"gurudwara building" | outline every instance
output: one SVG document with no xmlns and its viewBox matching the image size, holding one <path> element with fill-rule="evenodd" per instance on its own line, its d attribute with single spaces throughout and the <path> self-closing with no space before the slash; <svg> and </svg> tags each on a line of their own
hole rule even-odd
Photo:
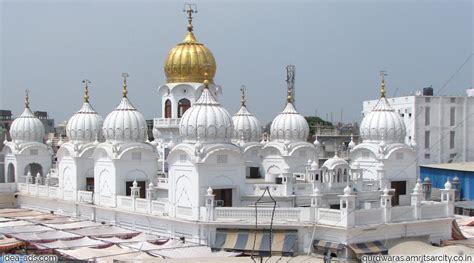
<svg viewBox="0 0 474 263">
<path fill-rule="evenodd" d="M 54 157 L 49 142 L 44 142 L 44 125 L 32 114 L 27 94 L 24 112 L 13 122 L 10 130 L 11 140 L 4 140 L 5 175 L 1 184 L 16 192 L 18 206 L 103 222 L 155 234 L 208 245 L 216 249 L 234 250 L 249 253 L 267 253 L 274 252 L 286 254 L 318 252 L 334 254 L 343 259 L 355 258 L 364 253 L 385 253 L 387 241 L 408 237 L 424 237 L 435 244 L 450 237 L 454 205 L 454 192 L 449 181 L 443 186 L 441 203 L 427 200 L 416 171 L 414 146 L 405 141 L 406 127 L 398 112 L 392 108 L 385 95 L 385 81 L 382 75 L 379 100 L 363 119 L 360 126 L 361 144 L 349 143 L 350 158 L 341 158 L 336 154 L 320 166 L 318 162 L 320 151 L 319 141 L 308 142 L 309 128 L 305 118 L 298 111 L 294 99 L 294 66 L 287 66 L 287 87 L 286 102 L 271 124 L 270 135 L 263 134 L 260 122 L 247 107 L 244 88 L 240 100 L 241 108 L 233 116 L 218 102 L 223 89 L 214 82 L 217 66 L 211 51 L 198 41 L 193 32 L 192 18 L 193 10 L 188 10 L 189 22 L 185 39 L 170 51 L 164 66 L 167 82 L 157 89 L 162 102 L 162 116 L 154 119 L 154 141 L 148 141 L 146 120 L 128 97 L 134 88 L 127 85 L 127 75 L 123 75 L 122 95 L 117 107 L 103 119 L 94 109 L 89 99 L 89 87 L 86 81 L 83 103 L 66 124 L 68 142 L 62 144 Z"/>
</svg>

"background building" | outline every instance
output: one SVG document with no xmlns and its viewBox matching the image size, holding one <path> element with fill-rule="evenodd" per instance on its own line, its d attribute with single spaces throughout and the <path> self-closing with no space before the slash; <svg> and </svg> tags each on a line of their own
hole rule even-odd
<svg viewBox="0 0 474 263">
<path fill-rule="evenodd" d="M 465 162 L 474 161 L 474 146 L 472 136 L 467 136 L 474 133 L 474 108 L 472 104 L 474 101 L 474 89 L 467 89 L 467 96 L 433 96 L 433 88 L 425 88 L 422 94 L 401 97 L 389 98 L 390 105 L 401 115 L 406 127 L 406 134 L 405 143 L 412 145 L 416 150 L 418 164 L 444 163 L 457 162 Z M 364 116 L 373 109 L 378 100 L 363 101 L 363 114 Z"/>
<path fill-rule="evenodd" d="M 453 186 L 458 192 L 456 196 L 458 200 L 474 200 L 474 162 L 467 162 L 465 163 L 448 163 L 440 164 L 424 165 L 420 166 L 420 175 L 422 179 L 426 178 L 426 177 L 430 178 L 432 188 L 444 188 L 444 183 L 448 180 L 452 181 Z"/>
<path fill-rule="evenodd" d="M 55 132 L 54 119 L 50 119 L 48 113 L 45 111 L 35 111 L 34 114 L 34 116 L 38 118 L 43 124 L 45 128 L 45 132 L 46 134 Z"/>
<path fill-rule="evenodd" d="M 352 139 L 355 144 L 359 143 L 359 128 L 357 123 L 343 124 L 340 123 L 335 126 L 329 125 L 316 125 L 312 127 L 315 131 L 315 134 L 321 146 L 320 149 L 321 150 L 320 159 L 326 160 L 327 159 L 334 156 L 335 152 L 338 151 L 342 158 L 346 156 L 349 148 L 349 144 Z"/>
</svg>

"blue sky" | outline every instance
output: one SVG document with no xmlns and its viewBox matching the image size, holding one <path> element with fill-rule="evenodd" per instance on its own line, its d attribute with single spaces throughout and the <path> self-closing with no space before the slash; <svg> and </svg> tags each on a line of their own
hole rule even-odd
<svg viewBox="0 0 474 263">
<path fill-rule="evenodd" d="M 265 123 L 271 121 L 284 107 L 286 92 L 286 64 L 296 64 L 296 108 L 304 115 L 314 115 L 316 110 L 323 118 L 333 113 L 334 121 L 339 120 L 343 108 L 343 122 L 360 121 L 363 100 L 378 98 L 379 72 L 382 68 L 388 72 L 386 79 L 388 96 L 407 95 L 432 84 L 436 93 L 473 51 L 473 1 L 448 1 L 196 1 L 199 11 L 194 20 L 195 34 L 214 54 L 218 67 L 215 82 L 223 87 L 222 105 L 233 115 L 239 108 L 239 86 L 247 85 L 247 107 Z M 186 31 L 186 18 L 182 11 L 184 2 L 178 1 L 1 1 L 0 8 L 0 109 L 12 109 L 15 116 L 22 112 L 24 89 L 31 89 L 31 105 L 34 110 L 46 110 L 58 122 L 66 120 L 81 107 L 82 99 L 82 79 L 86 78 L 92 81 L 90 94 L 93 106 L 105 117 L 119 102 L 121 94 L 121 72 L 129 72 L 129 97 L 137 108 L 148 118 L 161 116 L 161 100 L 156 91 L 159 85 L 165 83 L 163 63 L 170 49 L 183 39 Z M 473 85 L 473 61 L 472 57 L 442 91 L 440 95 L 465 95 L 465 89 Z"/>
</svg>

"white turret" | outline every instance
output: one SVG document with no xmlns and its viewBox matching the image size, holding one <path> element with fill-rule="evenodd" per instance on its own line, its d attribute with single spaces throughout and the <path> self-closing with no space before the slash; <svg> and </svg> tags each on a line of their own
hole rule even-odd
<svg viewBox="0 0 474 263">
<path fill-rule="evenodd" d="M 66 132 L 68 137 L 70 141 L 75 142 L 93 142 L 97 138 L 102 138 L 102 128 L 103 120 L 101 116 L 94 110 L 92 106 L 89 102 L 88 85 L 90 83 L 88 80 L 84 80 L 85 86 L 84 102 L 80 110 L 71 117 L 68 122 L 66 128 Z"/>
<path fill-rule="evenodd" d="M 262 128 L 260 123 L 258 119 L 252 114 L 248 111 L 245 102 L 246 102 L 245 97 L 245 89 L 243 86 L 241 89 L 242 94 L 241 97 L 241 107 L 237 113 L 232 117 L 234 127 L 233 140 L 237 142 L 237 141 L 250 142 L 258 142 L 262 132 Z"/>
<path fill-rule="evenodd" d="M 10 128 L 10 133 L 13 143 L 24 142 L 42 142 L 45 132 L 44 126 L 42 122 L 36 117 L 34 115 L 29 106 L 29 93 L 27 90 L 25 101 L 25 108 L 22 114 L 13 121 Z"/>
<path fill-rule="evenodd" d="M 123 88 L 123 96 L 120 103 L 106 118 L 103 125 L 103 133 L 107 142 L 115 143 L 140 142 L 145 142 L 147 137 L 147 124 L 142 114 L 132 105 L 127 96 L 127 88 L 126 77 L 129 75 L 124 75 Z"/>
</svg>

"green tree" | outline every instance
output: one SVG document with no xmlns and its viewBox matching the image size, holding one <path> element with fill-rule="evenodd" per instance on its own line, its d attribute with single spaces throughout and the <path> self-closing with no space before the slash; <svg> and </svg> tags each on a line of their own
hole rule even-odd
<svg viewBox="0 0 474 263">
<path fill-rule="evenodd" d="M 327 121 L 324 120 L 319 117 L 311 116 L 305 116 L 306 121 L 307 121 L 310 128 L 310 135 L 314 135 L 315 131 L 315 126 L 318 125 L 328 126 L 332 127 L 333 125 L 331 122 Z"/>
</svg>

